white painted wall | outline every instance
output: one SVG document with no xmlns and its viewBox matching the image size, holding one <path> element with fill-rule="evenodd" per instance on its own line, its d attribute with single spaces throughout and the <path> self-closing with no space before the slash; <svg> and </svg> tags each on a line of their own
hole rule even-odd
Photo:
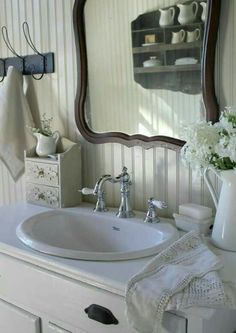
<svg viewBox="0 0 236 333">
<path fill-rule="evenodd" d="M 21 29 L 21 25 L 24 20 L 28 21 L 36 46 L 43 52 L 51 51 L 55 53 L 55 73 L 46 76 L 40 81 L 32 81 L 32 90 L 30 96 L 30 102 L 33 110 L 40 110 L 41 114 L 45 112 L 57 119 L 54 124 L 64 135 L 68 135 L 71 139 L 82 140 L 83 144 L 83 185 L 88 186 L 93 186 L 97 178 L 104 173 L 118 174 L 124 164 L 128 167 L 133 179 L 132 192 L 133 208 L 145 210 L 147 198 L 151 196 L 167 201 L 169 209 L 164 214 L 169 215 L 176 210 L 179 203 L 191 201 L 212 206 L 212 202 L 202 180 L 198 178 L 193 180 L 192 173 L 181 165 L 178 152 L 173 151 L 158 147 L 154 149 L 145 150 L 140 147 L 128 148 L 119 144 L 111 144 L 95 145 L 88 143 L 81 139 L 76 128 L 74 118 L 74 99 L 76 88 L 76 69 L 75 50 L 73 41 L 72 14 L 73 0 L 0 0 L 0 26 L 6 24 L 9 30 L 9 36 L 16 50 L 21 54 L 31 53 L 25 42 Z M 217 55 L 216 78 L 217 94 L 222 109 L 226 105 L 236 105 L 236 64 L 235 60 L 236 44 L 235 22 L 236 10 L 236 2 L 232 0 L 222 1 L 222 12 Z M 22 200 L 24 196 L 24 178 L 20 179 L 15 185 L 4 165 L 0 162 L 0 205 Z M 119 205 L 119 192 L 118 185 L 107 184 L 107 200 L 109 205 L 115 206 Z M 10 56 L 0 36 L 0 56 Z"/>
</svg>

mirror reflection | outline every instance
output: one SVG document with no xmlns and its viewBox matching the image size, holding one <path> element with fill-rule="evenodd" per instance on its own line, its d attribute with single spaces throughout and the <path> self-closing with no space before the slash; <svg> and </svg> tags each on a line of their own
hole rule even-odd
<svg viewBox="0 0 236 333">
<path fill-rule="evenodd" d="M 206 118 L 205 112 L 202 101 L 201 86 L 201 69 L 202 43 L 207 6 L 207 1 L 158 0 L 87 0 L 84 11 L 88 68 L 88 87 L 86 105 L 86 116 L 87 122 L 92 131 L 99 133 L 115 131 L 130 134 L 141 134 L 147 136 L 161 135 L 181 139 L 181 133 L 184 125 Z"/>
</svg>

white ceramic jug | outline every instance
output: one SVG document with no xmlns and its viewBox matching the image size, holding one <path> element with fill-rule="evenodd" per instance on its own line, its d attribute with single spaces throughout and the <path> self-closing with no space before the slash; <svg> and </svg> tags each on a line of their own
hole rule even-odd
<svg viewBox="0 0 236 333">
<path fill-rule="evenodd" d="M 200 36 L 200 29 L 198 28 L 194 29 L 196 30 L 191 31 L 187 31 L 186 43 L 187 42 L 194 42 L 198 40 L 199 40 Z"/>
<path fill-rule="evenodd" d="M 37 155 L 41 157 L 46 157 L 51 154 L 54 154 L 56 151 L 57 144 L 60 137 L 60 135 L 58 131 L 55 131 L 52 136 L 46 136 L 40 133 L 34 133 L 34 135 L 37 139 L 36 152 Z"/>
<path fill-rule="evenodd" d="M 160 17 L 159 24 L 161 26 L 165 26 L 172 25 L 174 22 L 175 13 L 175 9 L 174 7 L 170 7 L 166 9 L 159 9 L 160 13 Z"/>
<path fill-rule="evenodd" d="M 178 22 L 182 25 L 192 23 L 196 20 L 198 10 L 199 6 L 197 2 L 195 1 L 192 2 L 188 4 L 177 4 L 177 6 L 180 10 L 178 17 Z"/>
<path fill-rule="evenodd" d="M 204 171 L 204 178 L 212 196 L 215 205 L 217 210 L 213 227 L 212 238 L 213 243 L 218 247 L 223 249 L 232 251 L 236 251 L 236 206 L 235 202 L 236 196 L 236 170 L 231 170 L 217 171 L 213 168 L 209 168 Z M 219 197 L 214 189 L 209 176 L 209 171 L 213 171 L 219 178 L 222 182 L 221 192 Z"/>
<path fill-rule="evenodd" d="M 201 19 L 204 23 L 206 19 L 206 8 L 207 10 L 206 2 L 201 2 L 200 4 L 202 8 L 202 9 Z"/>
<path fill-rule="evenodd" d="M 182 29 L 176 32 L 172 32 L 172 36 L 171 41 L 172 44 L 180 43 L 184 42 L 186 34 L 186 31 Z"/>
</svg>

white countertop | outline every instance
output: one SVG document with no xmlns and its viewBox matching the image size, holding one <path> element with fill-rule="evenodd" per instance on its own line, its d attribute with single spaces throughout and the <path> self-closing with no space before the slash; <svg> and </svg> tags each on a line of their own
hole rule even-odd
<svg viewBox="0 0 236 333">
<path fill-rule="evenodd" d="M 75 279 L 117 294 L 124 296 L 126 285 L 131 276 L 137 273 L 150 259 L 150 257 L 134 260 L 107 262 L 85 261 L 81 260 L 67 259 L 44 254 L 36 251 L 24 245 L 16 236 L 16 227 L 23 221 L 33 215 L 49 210 L 48 208 L 22 203 L 19 203 L 0 207 L 0 252 L 38 266 L 53 272 Z M 221 257 L 224 267 L 220 272 L 220 276 L 224 281 L 228 281 L 236 283 L 236 252 L 223 251 L 210 245 L 210 247 L 215 253 Z"/>
</svg>

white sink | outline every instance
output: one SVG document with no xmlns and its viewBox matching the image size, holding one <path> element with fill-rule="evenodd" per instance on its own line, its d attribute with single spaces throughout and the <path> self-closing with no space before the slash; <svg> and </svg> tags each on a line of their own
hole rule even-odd
<svg viewBox="0 0 236 333">
<path fill-rule="evenodd" d="M 139 258 L 149 256 L 157 253 L 178 238 L 178 233 L 175 227 L 168 223 L 148 224 L 143 223 L 141 218 L 120 219 L 115 216 L 115 213 L 94 213 L 89 209 L 79 209 L 51 210 L 35 215 L 21 223 L 17 228 L 16 232 L 19 239 L 28 246 L 38 251 L 48 254 L 66 258 L 101 261 L 125 260 Z"/>
</svg>

